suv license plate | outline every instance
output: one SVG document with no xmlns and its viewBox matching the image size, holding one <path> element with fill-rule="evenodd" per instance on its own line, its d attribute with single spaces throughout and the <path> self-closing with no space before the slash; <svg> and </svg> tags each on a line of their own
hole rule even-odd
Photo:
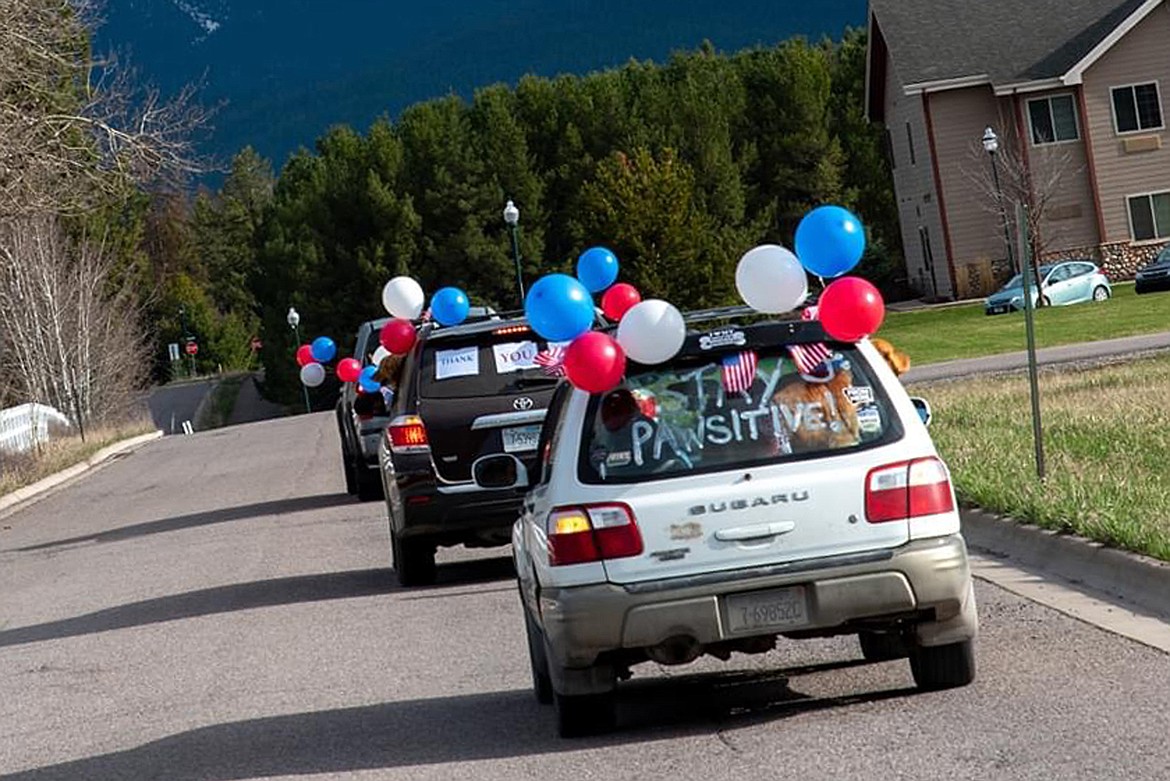
<svg viewBox="0 0 1170 781">
<path fill-rule="evenodd" d="M 744 633 L 772 629 L 783 629 L 802 626 L 808 622 L 805 589 L 802 585 L 772 590 L 727 596 L 725 602 L 729 633 Z"/>
<path fill-rule="evenodd" d="M 503 448 L 505 452 L 510 453 L 533 451 L 537 449 L 541 430 L 541 426 L 525 426 L 505 429 L 502 430 Z"/>
</svg>

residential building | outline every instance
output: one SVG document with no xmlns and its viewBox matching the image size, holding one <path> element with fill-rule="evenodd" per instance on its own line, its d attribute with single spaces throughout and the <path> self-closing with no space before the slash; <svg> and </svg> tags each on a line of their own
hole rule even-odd
<svg viewBox="0 0 1170 781">
<path fill-rule="evenodd" d="M 1034 210 L 1036 242 L 1043 258 L 1093 257 L 1113 280 L 1128 278 L 1170 239 L 1170 146 L 1166 118 L 1166 94 L 1170 87 L 1170 0 L 996 0 L 980 4 L 967 0 L 870 0 L 866 113 L 886 128 L 910 283 L 927 295 L 950 299 L 984 294 L 1019 265 L 1012 193 Z M 994 158 L 980 144 L 987 127 L 997 135 L 999 148 Z"/>
</svg>

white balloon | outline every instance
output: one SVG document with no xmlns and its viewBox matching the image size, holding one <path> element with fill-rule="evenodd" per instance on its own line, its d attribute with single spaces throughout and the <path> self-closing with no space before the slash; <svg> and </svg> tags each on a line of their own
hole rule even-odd
<svg viewBox="0 0 1170 781">
<path fill-rule="evenodd" d="M 736 287 L 743 300 L 752 308 L 762 313 L 777 314 L 791 311 L 804 302 L 807 296 L 807 278 L 805 270 L 796 256 L 788 250 L 778 245 L 760 245 L 748 251 L 740 260 L 736 272 Z"/>
<path fill-rule="evenodd" d="M 325 368 L 319 363 L 314 362 L 307 364 L 300 369 L 300 377 L 303 384 L 308 387 L 316 387 L 322 384 L 326 376 Z"/>
<path fill-rule="evenodd" d="M 682 348 L 686 335 L 685 321 L 678 309 L 669 303 L 658 299 L 650 299 L 641 302 L 630 308 L 622 318 L 617 329 L 617 341 L 630 359 L 647 366 L 662 363 L 674 357 Z"/>
<path fill-rule="evenodd" d="M 393 316 L 398 318 L 415 319 L 419 317 L 425 304 L 425 294 L 418 282 L 412 278 L 404 276 L 392 278 L 384 287 L 382 294 L 382 302 L 387 311 Z"/>
<path fill-rule="evenodd" d="M 373 354 L 371 360 L 373 365 L 380 366 L 382 360 L 391 355 L 390 351 L 380 344 Z"/>
</svg>

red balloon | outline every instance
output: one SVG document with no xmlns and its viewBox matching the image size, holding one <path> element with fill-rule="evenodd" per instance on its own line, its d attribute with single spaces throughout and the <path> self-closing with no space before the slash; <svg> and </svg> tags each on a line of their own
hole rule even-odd
<svg viewBox="0 0 1170 781">
<path fill-rule="evenodd" d="M 617 283 L 608 288 L 603 295 L 601 301 L 601 308 L 608 319 L 618 323 L 627 311 L 642 300 L 640 293 L 635 287 L 626 283 Z"/>
<path fill-rule="evenodd" d="M 415 328 L 411 321 L 403 318 L 397 318 L 391 320 L 384 325 L 380 333 L 380 342 L 382 346 L 393 354 L 401 355 L 409 352 L 414 345 L 417 339 Z"/>
<path fill-rule="evenodd" d="M 884 320 L 885 308 L 881 294 L 870 282 L 857 277 L 842 277 L 829 284 L 821 294 L 818 304 L 818 316 L 826 333 L 834 339 L 847 342 L 855 342 L 876 332 Z"/>
<path fill-rule="evenodd" d="M 615 339 L 601 332 L 589 331 L 574 339 L 565 352 L 564 366 L 568 379 L 574 386 L 590 393 L 601 393 L 612 389 L 620 383 L 624 375 L 626 364 L 625 353 Z"/>
<path fill-rule="evenodd" d="M 337 376 L 341 381 L 346 383 L 355 382 L 358 378 L 362 369 L 361 363 L 357 360 L 353 358 L 345 358 L 338 362 L 336 369 Z"/>
<path fill-rule="evenodd" d="M 315 361 L 311 351 L 311 346 L 307 344 L 300 345 L 296 352 L 296 361 L 299 366 L 303 367 Z"/>
</svg>

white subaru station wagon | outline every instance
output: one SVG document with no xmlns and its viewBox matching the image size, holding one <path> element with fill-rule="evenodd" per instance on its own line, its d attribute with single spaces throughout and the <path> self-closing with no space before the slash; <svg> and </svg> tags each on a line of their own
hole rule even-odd
<svg viewBox="0 0 1170 781">
<path fill-rule="evenodd" d="M 926 428 L 929 408 L 908 396 L 894 373 L 868 341 L 852 344 L 829 341 L 817 321 L 753 321 L 746 309 L 691 313 L 684 349 L 665 365 L 630 364 L 619 388 L 592 395 L 562 382 L 550 404 L 541 439 L 538 474 L 527 474 L 521 462 L 507 455 L 485 456 L 474 468 L 483 485 L 529 488 L 512 533 L 536 698 L 555 704 L 560 734 L 569 737 L 615 727 L 615 689 L 638 662 L 683 665 L 707 654 L 726 660 L 732 652 L 763 653 L 774 649 L 777 636 L 796 638 L 857 634 L 864 658 L 874 661 L 908 657 L 915 683 L 926 690 L 962 686 L 974 680 L 977 613 L 966 548 L 947 467 L 939 458 Z"/>
</svg>

